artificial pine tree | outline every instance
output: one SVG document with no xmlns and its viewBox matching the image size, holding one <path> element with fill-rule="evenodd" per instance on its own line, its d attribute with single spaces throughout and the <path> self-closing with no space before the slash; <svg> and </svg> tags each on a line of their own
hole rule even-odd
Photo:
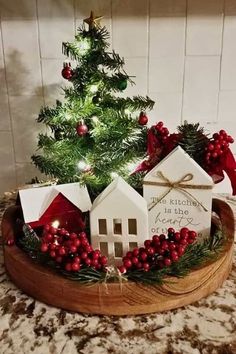
<svg viewBox="0 0 236 354">
<path fill-rule="evenodd" d="M 117 53 L 108 51 L 109 43 L 109 34 L 106 28 L 99 25 L 99 17 L 95 18 L 92 12 L 90 16 L 78 30 L 73 43 L 63 43 L 63 53 L 77 64 L 73 69 L 70 63 L 65 63 L 61 75 L 72 83 L 71 87 L 64 89 L 64 102 L 57 101 L 54 108 L 42 107 L 37 121 L 46 125 L 51 133 L 39 135 L 38 145 L 40 153 L 32 157 L 34 163 L 43 173 L 58 179 L 58 183 L 77 182 L 85 183 L 93 194 L 97 195 L 103 188 L 109 184 L 116 174 L 121 175 L 134 187 L 138 187 L 141 180 L 140 173 L 130 177 L 130 165 L 145 157 L 146 148 L 147 116 L 145 120 L 145 110 L 152 109 L 154 102 L 147 97 L 136 96 L 131 98 L 123 98 L 116 94 L 124 91 L 128 83 L 134 84 L 123 68 L 125 62 Z"/>
</svg>

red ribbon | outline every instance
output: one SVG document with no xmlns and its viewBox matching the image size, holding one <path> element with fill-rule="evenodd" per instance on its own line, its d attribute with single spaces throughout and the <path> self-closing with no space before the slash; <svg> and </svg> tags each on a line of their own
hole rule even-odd
<svg viewBox="0 0 236 354">
<path fill-rule="evenodd" d="M 228 176 L 230 180 L 232 188 L 232 194 L 236 196 L 236 162 L 233 154 L 230 149 L 227 149 L 227 150 L 221 157 L 218 163 L 213 167 L 211 167 L 211 171 L 207 173 L 209 173 L 213 179 L 214 183 L 218 183 L 222 181 L 224 178 L 224 171 Z"/>
</svg>

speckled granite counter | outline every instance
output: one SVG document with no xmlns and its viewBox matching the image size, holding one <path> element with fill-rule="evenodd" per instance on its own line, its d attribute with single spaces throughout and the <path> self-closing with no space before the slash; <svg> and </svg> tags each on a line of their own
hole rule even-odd
<svg viewBox="0 0 236 354">
<path fill-rule="evenodd" d="M 5 272 L 1 249 L 0 254 L 0 354 L 27 354 L 31 353 L 44 354 L 72 354 L 76 353 L 91 354 L 106 354 L 110 353 L 121 354 L 149 354 L 176 353 L 187 354 L 210 353 L 231 354 L 236 353 L 236 256 L 235 258 L 232 273 L 222 288 L 207 298 L 184 308 L 159 314 L 123 317 L 124 318 L 82 315 L 68 312 L 47 306 L 25 295 L 12 284 Z M 0 201 L 0 219 L 5 208 L 12 203 L 14 196 L 10 194 Z M 236 209 L 236 202 L 231 201 L 230 205 Z"/>
</svg>

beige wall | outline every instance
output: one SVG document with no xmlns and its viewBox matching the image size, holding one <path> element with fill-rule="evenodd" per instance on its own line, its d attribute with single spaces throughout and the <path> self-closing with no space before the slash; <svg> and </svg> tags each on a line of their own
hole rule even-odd
<svg viewBox="0 0 236 354">
<path fill-rule="evenodd" d="M 38 173 L 30 163 L 30 157 L 36 146 L 36 137 L 40 127 L 34 122 L 42 103 L 51 104 L 61 95 L 59 87 L 65 83 L 60 74 L 62 66 L 61 42 L 72 40 L 76 28 L 92 9 L 99 15 L 104 15 L 103 22 L 111 33 L 111 45 L 126 61 L 126 70 L 131 75 L 136 75 L 136 86 L 130 88 L 126 91 L 127 95 L 138 94 L 148 94 L 157 102 L 154 111 L 150 114 L 151 122 L 163 120 L 172 130 L 185 119 L 192 122 L 200 122 L 210 131 L 225 128 L 236 138 L 236 0 L 20 0 L 0 0 L 1 21 L 0 62 L 1 67 L 0 106 L 0 194 L 28 180 Z"/>
</svg>

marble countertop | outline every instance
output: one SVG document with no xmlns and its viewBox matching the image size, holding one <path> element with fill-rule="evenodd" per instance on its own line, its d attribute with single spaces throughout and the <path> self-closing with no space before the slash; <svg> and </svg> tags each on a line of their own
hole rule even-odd
<svg viewBox="0 0 236 354">
<path fill-rule="evenodd" d="M 123 317 L 93 316 L 74 313 L 47 306 L 26 295 L 17 289 L 5 273 L 1 248 L 0 255 L 0 354 L 27 354 L 31 353 L 44 354 L 72 354 L 76 353 L 89 354 L 145 354 L 204 354 L 208 353 L 236 354 L 236 257 L 235 257 L 232 271 L 229 278 L 220 289 L 210 296 L 191 305 L 179 309 L 157 314 Z M 13 203 L 15 195 L 10 193 L 0 200 L 0 220 L 5 208 Z M 236 211 L 236 203 L 233 199 L 228 202 Z"/>
</svg>

